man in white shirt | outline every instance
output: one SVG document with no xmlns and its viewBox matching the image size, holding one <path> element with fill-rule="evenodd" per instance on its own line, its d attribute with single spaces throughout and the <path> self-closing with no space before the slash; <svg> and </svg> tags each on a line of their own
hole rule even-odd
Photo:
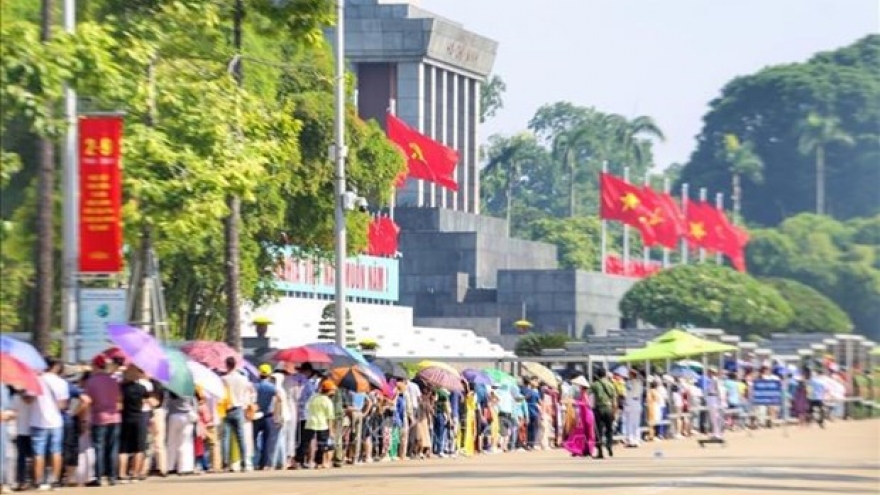
<svg viewBox="0 0 880 495">
<path fill-rule="evenodd" d="M 34 454 L 34 483 L 38 485 L 40 490 L 47 490 L 51 488 L 49 481 L 59 484 L 62 472 L 63 428 L 64 424 L 61 410 L 66 409 L 69 398 L 69 386 L 58 374 L 63 366 L 58 360 L 46 358 L 48 368 L 39 378 L 42 389 L 42 394 L 35 396 L 27 396 L 26 400 L 31 403 L 30 412 L 30 430 L 32 446 Z M 52 472 L 52 480 L 45 480 L 46 457 L 47 452 L 50 457 Z"/>
<path fill-rule="evenodd" d="M 229 357 L 226 361 L 227 369 L 223 379 L 229 393 L 229 404 L 226 411 L 223 440 L 223 462 L 231 472 L 231 439 L 234 434 L 240 452 L 240 458 L 243 466 L 247 457 L 246 440 L 244 434 L 244 409 L 250 403 L 251 387 L 246 377 L 239 371 L 235 357 Z"/>
<path fill-rule="evenodd" d="M 632 368 L 629 372 L 629 378 L 626 384 L 626 391 L 624 407 L 624 418 L 623 423 L 625 439 L 625 444 L 629 447 L 638 447 L 641 442 L 641 427 L 642 407 L 644 392 L 644 387 L 639 372 Z"/>
<path fill-rule="evenodd" d="M 723 402 L 720 385 L 716 369 L 710 367 L 709 372 L 709 377 L 706 383 L 705 398 L 706 396 L 706 406 L 708 411 L 712 432 L 712 438 L 721 440 L 723 432 L 722 428 L 723 424 L 723 420 L 721 414 L 723 407 Z"/>
</svg>

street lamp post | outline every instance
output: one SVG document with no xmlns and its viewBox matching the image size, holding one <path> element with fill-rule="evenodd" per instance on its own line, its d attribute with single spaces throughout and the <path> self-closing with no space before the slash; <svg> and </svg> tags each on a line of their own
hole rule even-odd
<svg viewBox="0 0 880 495">
<path fill-rule="evenodd" d="M 343 347 L 345 343 L 346 313 L 345 261 L 347 257 L 346 250 L 347 237 L 345 213 L 346 209 L 344 204 L 346 193 L 345 164 L 347 149 L 345 145 L 345 78 L 344 47 L 344 0 L 336 0 L 337 20 L 335 35 L 335 55 L 336 59 L 335 82 L 335 142 L 331 152 L 331 157 L 335 163 L 335 303 L 335 321 L 336 343 Z"/>
<path fill-rule="evenodd" d="M 63 304 L 62 312 L 66 354 L 65 359 L 69 362 L 75 362 L 78 358 L 77 326 L 78 254 L 78 191 L 79 173 L 77 155 L 77 94 L 67 82 L 64 87 L 65 113 L 67 124 L 63 160 L 63 250 L 63 280 L 62 284 Z M 64 0 L 63 7 L 64 28 L 67 33 L 74 33 L 76 21 L 76 0 Z"/>
</svg>

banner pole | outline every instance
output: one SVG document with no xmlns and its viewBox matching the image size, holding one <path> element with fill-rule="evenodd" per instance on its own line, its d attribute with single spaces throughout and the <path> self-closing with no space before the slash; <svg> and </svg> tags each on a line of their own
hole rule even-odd
<svg viewBox="0 0 880 495">
<path fill-rule="evenodd" d="M 77 96 L 75 91 L 69 84 L 65 84 L 64 89 L 66 132 L 64 144 L 63 167 L 64 174 L 63 195 L 63 300 L 62 310 L 65 354 L 63 358 L 70 363 L 78 362 L 80 357 L 77 335 L 79 240 L 78 232 L 79 226 L 79 179 L 77 113 Z M 76 25 L 76 0 L 64 0 L 63 6 L 64 28 L 67 33 L 74 34 Z"/>
<path fill-rule="evenodd" d="M 715 205 L 717 210 L 723 214 L 724 210 L 724 194 L 720 192 L 716 193 L 715 200 Z M 716 264 L 721 265 L 723 264 L 723 256 L 721 252 L 716 252 Z"/>
<path fill-rule="evenodd" d="M 667 247 L 663 247 L 663 253 L 662 264 L 663 268 L 668 268 L 670 263 L 670 249 Z M 663 183 L 663 188 L 664 194 L 670 194 L 670 181 L 668 177 L 665 177 Z"/>
<path fill-rule="evenodd" d="M 687 214 L 689 199 L 689 184 L 685 183 L 681 185 L 681 205 L 682 215 L 684 216 L 686 228 L 689 229 L 689 223 Z M 687 237 L 688 231 L 681 241 L 681 246 L 680 263 L 686 265 L 689 261 L 689 247 Z"/>
<path fill-rule="evenodd" d="M 607 220 L 601 219 L 600 226 L 601 224 L 601 234 L 600 267 L 600 272 L 604 274 L 607 273 L 607 258 L 608 254 L 607 243 Z M 602 173 L 607 173 L 608 167 L 607 160 L 602 162 Z M 599 200 L 601 206 L 601 190 Z"/>
<path fill-rule="evenodd" d="M 623 267 L 624 275 L 630 275 L 630 242 L 629 244 L 630 230 L 629 225 L 624 224 L 623 229 Z M 624 180 L 629 184 L 629 168 L 627 165 L 624 169 Z"/>
<path fill-rule="evenodd" d="M 705 203 L 707 198 L 707 188 L 700 188 L 699 193 L 699 200 L 703 203 Z M 706 254 L 706 249 L 700 246 L 699 253 L 699 259 L 700 263 L 705 262 Z"/>
</svg>

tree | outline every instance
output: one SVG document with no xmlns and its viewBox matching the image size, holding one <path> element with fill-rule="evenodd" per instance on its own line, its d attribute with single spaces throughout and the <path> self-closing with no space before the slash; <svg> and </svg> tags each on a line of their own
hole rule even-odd
<svg viewBox="0 0 880 495">
<path fill-rule="evenodd" d="M 632 166 L 637 169 L 651 169 L 652 163 L 649 139 L 655 139 L 659 141 L 665 141 L 665 135 L 652 117 L 648 116 L 638 116 L 629 120 L 622 118 L 614 123 L 624 158 L 623 165 Z"/>
<path fill-rule="evenodd" d="M 835 144 L 852 145 L 854 141 L 851 136 L 844 132 L 840 126 L 840 120 L 836 117 L 820 115 L 812 111 L 799 126 L 800 138 L 798 144 L 799 150 L 806 155 L 814 155 L 816 164 L 815 171 L 815 182 L 816 214 L 825 215 L 825 180 L 826 176 L 825 151 L 828 146 Z"/>
<path fill-rule="evenodd" d="M 745 337 L 752 334 L 765 335 L 785 329 L 793 319 L 793 310 L 774 288 L 763 284 L 748 275 L 723 266 L 706 264 L 702 265 L 680 265 L 639 281 L 626 293 L 620 303 L 620 310 L 625 318 L 642 321 L 660 327 L 672 327 L 686 325 L 694 325 L 700 327 L 721 328 L 731 333 Z"/>
<path fill-rule="evenodd" d="M 786 330 L 793 333 L 846 333 L 852 331 L 853 325 L 846 313 L 835 303 L 814 289 L 791 279 L 777 278 L 762 279 L 762 282 L 775 288 L 791 307 L 794 313 L 794 318 Z"/>
<path fill-rule="evenodd" d="M 484 195 L 484 203 L 490 211 L 498 211 L 500 205 L 499 196 L 504 196 L 503 210 L 509 230 L 511 233 L 514 195 L 515 191 L 521 184 L 531 179 L 522 172 L 531 169 L 550 159 L 531 134 L 527 133 L 522 133 L 508 138 L 497 135 L 490 136 L 487 152 L 488 158 L 487 163 L 481 172 L 484 176 L 483 181 L 490 181 L 489 187 L 483 187 Z"/>
<path fill-rule="evenodd" d="M 729 167 L 732 183 L 732 190 L 731 197 L 733 206 L 734 218 L 739 220 L 742 202 L 742 194 L 741 179 L 744 177 L 754 183 L 759 184 L 763 181 L 763 161 L 755 154 L 753 144 L 749 142 L 741 143 L 735 135 L 728 134 L 724 136 L 724 158 Z"/>
<path fill-rule="evenodd" d="M 716 191 L 731 191 L 729 164 L 724 154 L 725 135 L 733 134 L 742 142 L 752 142 L 756 156 L 764 163 L 764 180 L 761 184 L 744 181 L 742 194 L 750 199 L 742 208 L 742 214 L 747 223 L 770 226 L 800 212 L 815 211 L 816 174 L 806 172 L 816 170 L 816 156 L 802 153 L 800 143 L 806 121 L 811 113 L 838 120 L 840 131 L 854 138 L 854 145 L 831 144 L 823 148 L 826 176 L 824 211 L 840 219 L 872 216 L 880 212 L 880 199 L 876 186 L 880 181 L 880 127 L 880 35 L 870 35 L 846 47 L 816 55 L 806 62 L 768 67 L 754 74 L 738 77 L 727 83 L 717 98 L 710 102 L 710 109 L 703 119 L 703 127 L 697 138 L 697 146 L 683 170 L 678 185 L 689 183 L 692 189 L 703 187 Z"/>
<path fill-rule="evenodd" d="M 494 74 L 489 77 L 487 81 L 481 85 L 480 92 L 480 122 L 483 123 L 490 117 L 494 117 L 499 110 L 504 109 L 503 96 L 506 91 L 506 84 L 498 74 Z"/>
<path fill-rule="evenodd" d="M 559 333 L 529 333 L 518 340 L 515 346 L 515 351 L 516 355 L 521 357 L 532 356 L 541 356 L 543 349 L 555 349 L 564 348 L 566 343 L 571 340 L 567 335 Z"/>
<path fill-rule="evenodd" d="M 569 202 L 568 213 L 569 218 L 573 218 L 576 213 L 576 199 L 575 194 L 577 182 L 578 158 L 583 152 L 589 150 L 590 142 L 592 136 L 590 127 L 586 126 L 582 126 L 565 130 L 558 133 L 554 136 L 553 145 L 553 156 L 560 161 L 563 167 L 568 173 L 568 198 Z"/>
<path fill-rule="evenodd" d="M 556 245 L 558 260 L 561 268 L 571 269 L 594 270 L 601 265 L 600 260 L 600 247 L 598 241 L 600 234 L 600 220 L 595 217 L 578 217 L 574 218 L 541 218 L 530 223 L 522 233 L 524 238 L 550 243 Z"/>
<path fill-rule="evenodd" d="M 336 338 L 336 332 L 335 303 L 330 303 L 323 308 L 318 330 L 318 340 L 335 342 Z M 346 307 L 345 344 L 345 348 L 356 349 L 358 346 L 350 313 Z"/>
</svg>

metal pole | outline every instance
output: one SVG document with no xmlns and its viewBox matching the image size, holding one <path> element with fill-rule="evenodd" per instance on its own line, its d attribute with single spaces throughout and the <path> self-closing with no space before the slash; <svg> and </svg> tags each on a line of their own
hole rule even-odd
<svg viewBox="0 0 880 495">
<path fill-rule="evenodd" d="M 686 183 L 681 185 L 681 205 L 682 213 L 685 219 L 686 228 L 689 229 L 689 223 L 687 215 L 689 188 L 689 184 Z M 689 249 L 687 237 L 681 239 L 681 251 L 680 260 L 681 264 L 688 264 L 689 253 L 688 249 Z"/>
<path fill-rule="evenodd" d="M 629 265 L 630 263 L 630 246 L 629 242 L 630 232 L 630 226 L 625 224 L 623 227 L 623 269 L 624 275 L 629 275 L 630 269 Z M 628 183 L 629 181 L 629 166 L 624 167 L 624 180 Z"/>
<path fill-rule="evenodd" d="M 644 245 L 643 250 L 643 261 L 646 269 L 650 261 L 650 248 Z M 646 171 L 644 178 L 644 185 L 647 189 L 651 187 L 649 175 Z"/>
<path fill-rule="evenodd" d="M 78 194 L 79 168 L 77 152 L 77 95 L 72 87 L 64 85 L 65 115 L 67 121 L 67 130 L 64 145 L 64 159 L 63 166 L 64 174 L 63 197 L 63 288 L 63 325 L 65 336 L 66 360 L 71 363 L 79 361 L 79 346 L 77 336 L 78 281 L 77 277 L 79 249 L 78 228 L 79 223 L 78 212 Z M 75 32 L 76 16 L 76 0 L 64 0 L 63 6 L 64 30 L 71 34 Z"/>
<path fill-rule="evenodd" d="M 717 210 L 723 213 L 724 209 L 724 194 L 720 192 L 716 194 L 715 201 L 715 205 Z M 723 264 L 723 255 L 721 252 L 717 252 L 715 256 L 716 260 L 716 264 L 721 265 Z"/>
<path fill-rule="evenodd" d="M 703 203 L 705 203 L 707 195 L 707 188 L 700 188 L 699 193 L 699 200 Z M 701 247 L 699 250 L 699 262 L 701 263 L 705 262 L 706 253 L 705 249 Z"/>
<path fill-rule="evenodd" d="M 389 217 L 394 221 L 395 213 L 395 209 L 397 197 L 397 187 L 395 183 L 391 187 L 391 196 L 389 210 Z M 392 98 L 389 101 L 389 113 L 396 116 L 396 99 Z"/>
<path fill-rule="evenodd" d="M 336 179 L 335 184 L 336 203 L 335 220 L 335 319 L 336 343 L 341 346 L 345 346 L 346 312 L 345 275 L 346 247 L 347 237 L 344 198 L 346 193 L 345 162 L 347 150 L 345 144 L 345 81 L 344 40 L 344 18 L 345 4 L 344 0 L 336 0 L 337 16 L 335 47 L 336 66 L 335 73 L 335 141 L 333 149 L 333 158 L 335 162 Z"/>
<path fill-rule="evenodd" d="M 670 264 L 670 249 L 664 246 L 663 251 L 662 265 L 664 268 L 668 268 Z M 663 187 L 664 194 L 669 194 L 671 186 L 670 181 L 668 177 L 664 178 Z"/>
<path fill-rule="evenodd" d="M 600 264 L 600 270 L 602 274 L 607 273 L 607 264 L 606 260 L 607 256 L 607 222 L 604 218 L 601 221 L 601 241 Z M 602 172 L 607 174 L 608 166 L 607 160 L 602 162 Z"/>
</svg>

